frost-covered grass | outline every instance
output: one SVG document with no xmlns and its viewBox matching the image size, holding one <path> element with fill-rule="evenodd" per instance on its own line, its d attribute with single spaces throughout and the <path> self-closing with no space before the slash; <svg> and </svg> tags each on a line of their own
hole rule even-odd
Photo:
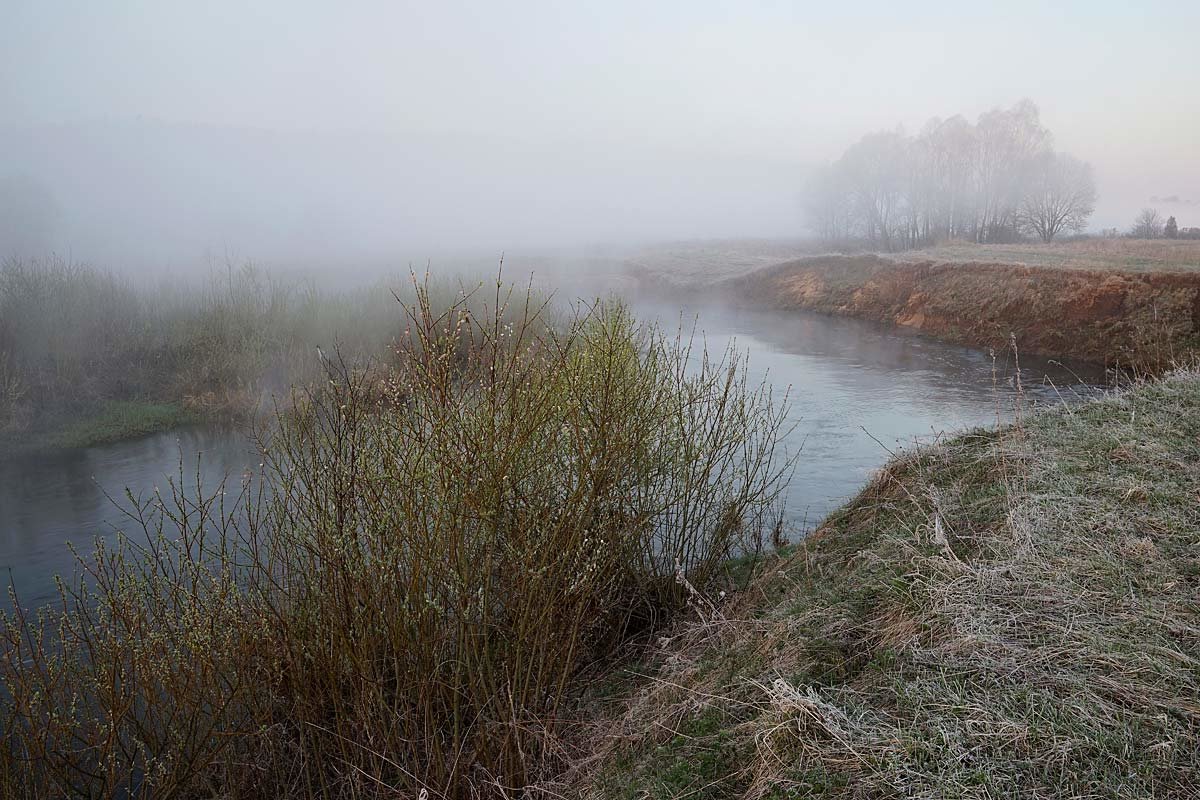
<svg viewBox="0 0 1200 800">
<path fill-rule="evenodd" d="M 565 795 L 622 798 L 945 797 L 1195 797 L 1200 770 L 1200 374 L 1184 371 L 1104 400 L 1036 415 L 1000 431 L 976 431 L 895 459 L 850 503 L 736 601 L 662 642 L 650 665 L 634 667 L 586 739 L 602 745 L 574 776 Z"/>
</svg>

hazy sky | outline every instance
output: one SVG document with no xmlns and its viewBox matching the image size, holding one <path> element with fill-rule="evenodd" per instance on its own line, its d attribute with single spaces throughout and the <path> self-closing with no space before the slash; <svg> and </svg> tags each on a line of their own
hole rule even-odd
<svg viewBox="0 0 1200 800">
<path fill-rule="evenodd" d="M 0 175 L 20 173 L 47 180 L 66 221 L 68 246 L 117 253 L 141 240 L 153 255 L 222 245 L 277 255 L 288 249 L 356 243 L 358 251 L 419 248 L 801 233 L 797 196 L 806 168 L 830 160 L 865 132 L 901 125 L 915 131 L 930 117 L 977 113 L 1027 97 L 1037 102 L 1058 146 L 1095 164 L 1101 200 L 1092 226 L 1125 225 L 1152 196 L 1180 198 L 1160 209 L 1200 226 L 1200 3 L 1009 2 L 986 8 L 974 3 L 713 3 L 603 3 L 309 2 L 290 0 L 231 2 L 0 0 Z"/>
</svg>

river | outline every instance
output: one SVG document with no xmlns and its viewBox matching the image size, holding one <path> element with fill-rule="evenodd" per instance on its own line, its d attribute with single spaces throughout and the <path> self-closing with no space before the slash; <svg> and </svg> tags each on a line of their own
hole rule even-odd
<svg viewBox="0 0 1200 800">
<path fill-rule="evenodd" d="M 815 523 L 854 494 L 893 450 L 949 433 L 1011 417 L 1017 396 L 1011 353 L 998 354 L 995 376 L 990 354 L 853 319 L 712 307 L 681 312 L 677 307 L 634 304 L 639 317 L 659 319 L 672 329 L 682 319 L 689 328 L 695 319 L 711 353 L 732 344 L 748 353 L 752 371 L 767 377 L 780 393 L 789 390 L 791 433 L 785 445 L 800 454 L 788 495 L 788 516 L 797 531 Z M 0 460 L 0 569 L 10 576 L 26 608 L 55 599 L 54 574 L 70 575 L 75 564 L 67 543 L 87 552 L 94 536 L 112 536 L 118 529 L 134 532 L 117 503 L 128 491 L 145 497 L 174 477 L 192 486 L 197 479 L 213 490 L 227 474 L 236 486 L 242 474 L 257 467 L 259 459 L 246 435 L 234 429 L 192 428 L 103 446 Z M 1072 370 L 1046 359 L 1023 358 L 1021 363 L 1025 402 L 1040 404 L 1071 402 L 1096 393 L 1105 378 L 1102 370 Z"/>
</svg>

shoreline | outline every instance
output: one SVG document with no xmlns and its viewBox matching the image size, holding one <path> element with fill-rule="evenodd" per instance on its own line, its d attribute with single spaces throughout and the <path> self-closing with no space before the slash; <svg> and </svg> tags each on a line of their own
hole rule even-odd
<svg viewBox="0 0 1200 800">
<path fill-rule="evenodd" d="M 943 442 L 898 454 L 850 501 L 707 619 L 685 623 L 642 655 L 593 716 L 582 772 L 576 778 L 580 796 L 844 797 L 853 789 L 867 794 L 1077 796 L 1105 787 L 1114 796 L 1184 796 L 1200 777 L 1200 752 L 1193 743 L 1200 717 L 1200 647 L 1186 632 L 1200 626 L 1197 494 L 1200 489 L 1200 373 L 1182 371 L 1073 408 L 1044 410 L 999 429 L 975 429 Z M 1072 770 L 1058 769 L 1063 752 L 1072 752 Z"/>
<path fill-rule="evenodd" d="M 12 432 L 0 435 L 0 459 L 16 458 L 40 454 L 50 454 L 131 440 L 210 421 L 208 416 L 189 409 L 179 402 L 156 402 L 129 400 L 113 400 L 105 402 L 91 412 L 76 416 L 58 415 L 51 419 L 41 420 L 36 428 L 30 431 Z"/>
<path fill-rule="evenodd" d="M 1020 352 L 1158 373 L 1200 351 L 1200 273 L 1099 270 L 985 263 L 900 262 L 872 256 L 819 256 L 792 261 L 730 279 L 713 288 L 733 293 L 739 301 L 774 310 L 802 310 L 872 320 L 955 343 L 987 349 L 1007 349 L 1015 342 Z"/>
<path fill-rule="evenodd" d="M 925 249 L 892 253 L 837 253 L 812 249 L 765 265 L 765 252 L 726 247 L 717 254 L 696 248 L 653 248 L 626 263 L 626 276 L 642 291 L 669 297 L 689 296 L 717 297 L 748 306 L 783 311 L 801 309 L 824 314 L 869 320 L 956 344 L 1007 351 L 1015 339 L 1019 352 L 1123 369 L 1135 374 L 1164 372 L 1200 352 L 1200 242 L 1160 240 L 1088 239 L 1058 243 L 977 244 L 953 242 Z"/>
</svg>

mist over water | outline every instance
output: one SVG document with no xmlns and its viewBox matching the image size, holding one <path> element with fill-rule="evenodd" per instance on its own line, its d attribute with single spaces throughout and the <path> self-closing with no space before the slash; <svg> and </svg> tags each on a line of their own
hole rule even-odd
<svg viewBox="0 0 1200 800">
<path fill-rule="evenodd" d="M 213 265 L 251 261 L 278 268 L 359 274 L 431 263 L 444 273 L 454 272 L 466 262 L 497 259 L 501 253 L 557 254 L 564 250 L 714 236 L 783 236 L 795 233 L 801 170 L 796 164 L 762 159 L 707 159 L 701 164 L 670 150 L 621 156 L 582 144 L 569 154 L 548 152 L 531 143 L 487 132 L 435 136 L 418 132 L 285 131 L 137 121 L 91 122 L 0 132 L 0 152 L 5 153 L 8 192 L 28 197 L 29 187 L 38 187 L 45 201 L 22 204 L 21 237 L 11 234 L 12 251 L 27 257 L 53 252 L 141 275 L 165 271 L 198 273 Z"/>
<path fill-rule="evenodd" d="M 691 241 L 674 252 L 674 267 L 711 282 L 756 242 L 769 242 L 738 269 L 792 259 L 822 227 L 811 212 L 813 187 L 830 166 L 841 164 L 827 214 L 855 206 L 850 229 L 890 243 L 881 215 L 893 216 L 900 187 L 917 168 L 940 180 L 938 159 L 952 154 L 965 175 L 983 152 L 975 141 L 914 157 L 931 119 L 983 119 L 995 109 L 1035 107 L 1039 145 L 1071 153 L 1094 168 L 1097 202 L 1082 229 L 1126 228 L 1137 210 L 1151 202 L 1186 225 L 1200 225 L 1200 106 L 1187 88 L 1200 60 L 1190 37 L 1200 24 L 1196 3 L 1161 2 L 1153 12 L 1080 3 L 946 9 L 940 4 L 835 6 L 611 3 L 594 9 L 537 2 L 495 7 L 462 4 L 374 3 L 338 10 L 271 0 L 248 9 L 234 3 L 9 4 L 0 19 L 0 259 L 88 264 L 116 272 L 134 288 L 198 286 L 235 295 L 233 274 L 249 262 L 296 282 L 341 290 L 371 284 L 381 293 L 408 273 L 461 280 L 467 289 L 498 274 L 568 301 L 625 292 L 644 316 L 670 320 L 679 308 L 645 303 L 629 275 L 647 244 Z M 848 321 L 705 308 L 701 327 L 717 350 L 736 336 L 778 387 L 792 386 L 799 429 L 812 432 L 799 474 L 799 505 L 817 519 L 845 496 L 886 453 L 862 429 L 888 442 L 995 420 L 999 404 L 983 354 Z M 156 485 L 175 459 L 206 449 L 209 433 L 191 432 L 9 463 L 0 492 L 6 566 L 17 568 L 47 543 L 108 524 L 102 492 Z M 23 369 L 35 374 L 45 313 L 22 327 Z M 961 238 L 956 192 L 926 203 L 949 221 L 932 235 Z M 872 136 L 910 149 L 887 165 L 854 143 Z M 238 467 L 238 437 L 209 467 Z M 193 379 L 195 356 L 228 346 L 218 343 L 194 350 L 180 361 Z M 235 317 L 234 302 L 214 304 L 211 319 Z M 1102 378 L 1059 374 L 1060 386 Z M 29 380 L 9 392 L 28 405 Z M 83 348 L 99 336 L 74 330 Z M 46 352 L 74 353 L 70 341 Z M 126 308 L 149 304 L 129 295 Z M 883 198 L 863 205 L 866 190 Z"/>
<path fill-rule="evenodd" d="M 1024 400 L 1017 396 L 1014 366 L 1003 353 L 995 362 L 985 353 L 851 319 L 735 309 L 714 305 L 692 306 L 634 301 L 633 309 L 640 319 L 657 322 L 666 330 L 695 331 L 697 344 L 716 357 L 730 347 L 748 354 L 753 378 L 768 380 L 777 398 L 791 401 L 784 447 L 799 457 L 787 494 L 788 533 L 799 537 L 854 494 L 892 452 L 969 428 L 1009 420 L 1018 403 L 1061 404 L 1094 395 L 1104 380 L 1103 369 L 1070 369 L 1047 359 L 1023 358 Z M 244 431 L 237 428 L 201 427 L 84 449 L 0 461 L 0 570 L 10 573 L 25 605 L 35 606 L 54 600 L 53 574 L 70 575 L 75 567 L 67 542 L 87 554 L 94 536 L 109 536 L 121 529 L 136 540 L 141 532 L 122 512 L 125 490 L 147 501 L 157 489 L 167 495 L 169 480 L 193 494 L 198 483 L 209 495 L 225 482 L 230 503 L 261 460 Z"/>
</svg>

